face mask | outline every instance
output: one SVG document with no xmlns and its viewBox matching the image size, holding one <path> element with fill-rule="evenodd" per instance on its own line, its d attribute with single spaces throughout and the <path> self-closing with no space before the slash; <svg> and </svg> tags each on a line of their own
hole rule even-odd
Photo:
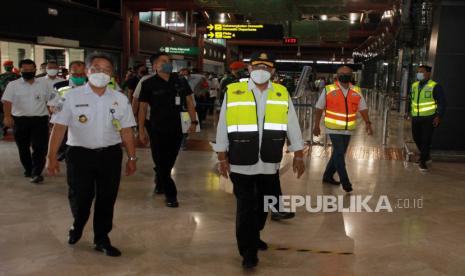
<svg viewBox="0 0 465 276">
<path fill-rule="evenodd" d="M 80 86 L 84 84 L 86 79 L 84 76 L 71 76 L 70 79 L 76 86 Z"/>
<path fill-rule="evenodd" d="M 47 74 L 47 75 L 52 76 L 56 76 L 58 74 L 58 70 L 56 69 L 48 69 L 46 70 Z"/>
<path fill-rule="evenodd" d="M 165 63 L 163 64 L 162 64 L 161 68 L 161 72 L 167 73 L 171 73 L 173 70 L 173 65 L 170 63 Z"/>
<path fill-rule="evenodd" d="M 6 66 L 4 67 L 5 71 L 10 72 L 13 70 L 13 66 Z"/>
<path fill-rule="evenodd" d="M 424 80 L 424 74 L 422 73 L 417 73 L 416 76 L 417 80 L 421 81 Z"/>
<path fill-rule="evenodd" d="M 339 82 L 344 83 L 349 83 L 351 81 L 352 77 L 351 75 L 339 75 L 338 78 Z"/>
<path fill-rule="evenodd" d="M 33 72 L 21 72 L 21 74 L 22 78 L 26 80 L 30 80 L 34 78 L 35 76 L 35 71 Z"/>
<path fill-rule="evenodd" d="M 111 77 L 108 75 L 104 73 L 94 73 L 89 76 L 89 81 L 93 86 L 101 88 L 107 86 L 107 85 L 110 81 Z"/>
<path fill-rule="evenodd" d="M 251 75 L 252 80 L 257 84 L 262 84 L 268 81 L 271 77 L 271 73 L 265 70 L 259 69 L 261 70 L 256 70 L 252 71 L 250 77 Z"/>
<path fill-rule="evenodd" d="M 245 71 L 243 70 L 241 70 L 237 72 L 237 74 L 239 78 L 243 78 L 247 77 L 247 75 Z"/>
</svg>

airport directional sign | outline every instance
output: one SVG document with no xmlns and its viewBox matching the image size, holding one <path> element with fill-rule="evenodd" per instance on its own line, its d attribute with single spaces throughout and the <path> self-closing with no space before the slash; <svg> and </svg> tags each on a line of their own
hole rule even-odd
<svg viewBox="0 0 465 276">
<path fill-rule="evenodd" d="M 206 27 L 207 29 L 207 37 L 211 39 L 283 39 L 283 29 L 282 25 L 264 24 L 210 24 Z"/>
</svg>

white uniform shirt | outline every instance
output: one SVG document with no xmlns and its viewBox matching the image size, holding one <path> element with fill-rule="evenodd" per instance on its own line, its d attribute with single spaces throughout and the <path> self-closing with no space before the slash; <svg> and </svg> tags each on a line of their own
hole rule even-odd
<svg viewBox="0 0 465 276">
<path fill-rule="evenodd" d="M 68 138 L 67 145 L 84 147 L 91 149 L 106 147 L 114 145 L 122 142 L 120 134 L 112 123 L 113 118 L 120 121 L 121 128 L 129 128 L 136 125 L 132 110 L 127 98 L 124 94 L 107 88 L 103 95 L 99 97 L 86 83 L 86 85 L 71 89 L 62 99 L 62 104 L 52 117 L 50 122 L 68 126 Z"/>
<path fill-rule="evenodd" d="M 51 78 L 47 75 L 46 76 L 38 78 L 39 79 L 44 81 L 47 82 L 48 86 L 53 90 L 54 90 L 53 86 L 55 86 L 53 85 L 59 82 L 65 81 L 65 79 L 58 77 L 57 77 L 53 79 Z"/>
<path fill-rule="evenodd" d="M 301 131 L 296 113 L 290 97 L 289 98 L 289 102 L 287 136 L 290 143 L 288 150 L 293 152 L 304 149 Z M 260 159 L 255 165 L 230 165 L 231 172 L 248 175 L 263 174 L 275 174 L 280 167 L 280 163 L 265 163 Z M 249 80 L 248 85 L 248 89 L 253 91 L 256 100 L 260 147 L 262 138 L 264 117 L 268 92 L 273 87 L 270 81 L 268 87 L 263 93 L 256 86 L 253 81 Z M 226 97 L 223 102 L 218 123 L 216 141 L 216 143 L 213 147 L 216 152 L 223 152 L 227 151 L 229 144 L 226 121 Z"/>
<path fill-rule="evenodd" d="M 28 83 L 22 78 L 9 82 L 6 88 L 1 101 L 7 101 L 12 103 L 12 115 L 18 117 L 44 116 L 48 116 L 49 114 L 47 107 L 47 102 L 57 96 L 50 90 L 47 82 L 42 78 L 36 78 L 32 84 Z"/>
<path fill-rule="evenodd" d="M 326 89 L 323 89 L 317 102 L 315 106 L 319 109 L 325 110 L 326 108 Z M 326 129 L 325 133 L 328 134 L 334 134 L 351 135 L 353 132 L 353 130 L 336 130 L 325 128 Z M 367 109 L 367 105 L 365 100 L 362 94 L 360 93 L 361 98 L 358 107 L 358 111 L 362 111 Z M 345 97 L 347 97 L 347 96 L 349 89 L 345 89 L 343 86 L 340 87 Z"/>
<path fill-rule="evenodd" d="M 154 76 L 156 74 L 148 74 L 150 75 L 146 75 L 141 78 L 136 87 L 133 94 L 133 97 L 139 99 L 141 91 L 142 86 L 142 82 Z M 150 120 L 150 105 L 147 105 L 147 107 L 146 120 Z"/>
</svg>

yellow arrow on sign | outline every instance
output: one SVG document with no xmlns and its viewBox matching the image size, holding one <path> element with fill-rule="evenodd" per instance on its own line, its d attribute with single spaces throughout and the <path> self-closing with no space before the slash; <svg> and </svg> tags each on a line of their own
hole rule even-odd
<svg viewBox="0 0 465 276">
<path fill-rule="evenodd" d="M 209 32 L 207 36 L 209 37 L 207 38 L 212 38 L 216 35 L 212 32 L 211 32 L 210 33 Z"/>
<path fill-rule="evenodd" d="M 210 23 L 207 27 L 207 28 L 209 31 L 213 30 L 214 26 L 211 24 Z"/>
</svg>

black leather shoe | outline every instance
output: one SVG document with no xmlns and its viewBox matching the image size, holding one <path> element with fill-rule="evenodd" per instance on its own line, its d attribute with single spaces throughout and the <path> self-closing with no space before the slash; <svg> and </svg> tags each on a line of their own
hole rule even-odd
<svg viewBox="0 0 465 276">
<path fill-rule="evenodd" d="M 44 181 L 44 177 L 40 175 L 32 177 L 32 179 L 30 181 L 31 183 L 38 184 Z"/>
<path fill-rule="evenodd" d="M 179 206 L 179 204 L 177 200 L 176 199 L 170 200 L 167 199 L 165 203 L 166 206 L 172 208 L 178 208 Z"/>
<path fill-rule="evenodd" d="M 322 182 L 326 184 L 336 185 L 340 185 L 340 182 L 339 182 L 335 180 L 333 179 L 335 178 L 323 178 Z"/>
<path fill-rule="evenodd" d="M 268 247 L 267 243 L 260 239 L 258 245 L 258 249 L 264 251 L 265 251 L 269 248 Z"/>
<path fill-rule="evenodd" d="M 342 183 L 342 186 L 345 192 L 349 193 L 353 191 L 352 186 L 352 184 L 350 183 Z"/>
<path fill-rule="evenodd" d="M 105 253 L 105 255 L 113 257 L 117 257 L 121 256 L 121 251 L 114 247 L 110 244 L 95 244 L 94 250 Z"/>
<path fill-rule="evenodd" d="M 256 257 L 254 258 L 244 258 L 243 262 L 242 263 L 242 267 L 245 269 L 251 269 L 257 266 L 259 261 L 260 260 Z"/>
<path fill-rule="evenodd" d="M 73 245 L 77 243 L 80 239 L 82 236 L 82 231 L 78 231 L 73 228 L 72 227 L 69 231 L 68 240 L 68 244 Z"/>
<path fill-rule="evenodd" d="M 277 221 L 281 220 L 290 219 L 294 217 L 295 217 L 295 213 L 291 212 L 272 212 L 271 219 Z"/>
</svg>

